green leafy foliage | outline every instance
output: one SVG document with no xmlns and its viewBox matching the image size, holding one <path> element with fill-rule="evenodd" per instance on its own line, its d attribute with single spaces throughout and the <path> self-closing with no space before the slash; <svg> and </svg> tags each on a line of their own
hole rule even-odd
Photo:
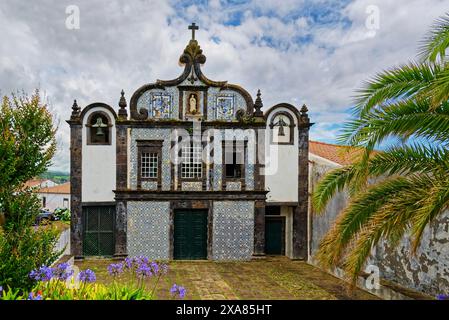
<svg viewBox="0 0 449 320">
<path fill-rule="evenodd" d="M 42 179 L 48 179 L 58 184 L 62 184 L 67 182 L 70 180 L 70 176 L 68 173 L 56 171 L 47 171 L 43 173 L 38 176 Z"/>
<path fill-rule="evenodd" d="M 14 290 L 27 291 L 34 283 L 27 277 L 30 271 L 43 264 L 51 264 L 59 254 L 53 250 L 55 244 L 57 240 L 57 233 L 54 229 L 33 227 L 34 220 L 40 209 L 39 199 L 28 190 L 24 190 L 23 185 L 26 181 L 45 171 L 50 164 L 56 148 L 55 131 L 52 117 L 48 110 L 46 105 L 41 103 L 39 94 L 37 90 L 31 97 L 14 95 L 10 98 L 4 96 L 0 109 L 0 243 L 0 286 L 10 287 Z"/>
<path fill-rule="evenodd" d="M 326 174 L 318 184 L 313 195 L 313 206 L 318 213 L 323 211 L 330 200 L 339 191 L 348 190 L 350 195 L 349 203 L 340 213 L 332 227 L 321 242 L 316 258 L 322 266 L 329 268 L 342 266 L 355 282 L 374 246 L 384 239 L 395 245 L 408 231 L 412 237 L 412 251 L 416 253 L 425 228 L 439 215 L 449 207 L 449 66 L 445 52 L 449 46 L 449 15 L 439 19 L 425 42 L 421 55 L 425 58 L 422 62 L 413 62 L 382 72 L 367 82 L 357 95 L 353 119 L 346 123 L 340 141 L 355 148 L 363 148 L 363 153 L 350 165 L 333 170 Z M 383 152 L 377 152 L 373 149 L 387 139 L 392 141 L 391 146 Z"/>
<path fill-rule="evenodd" d="M 54 210 L 54 214 L 56 218 L 57 218 L 61 221 L 70 221 L 71 215 L 71 213 L 69 209 L 67 208 L 58 208 Z"/>
</svg>

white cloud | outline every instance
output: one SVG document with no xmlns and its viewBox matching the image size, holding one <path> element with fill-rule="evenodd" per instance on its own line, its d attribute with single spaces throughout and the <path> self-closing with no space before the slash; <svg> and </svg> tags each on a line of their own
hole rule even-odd
<svg viewBox="0 0 449 320">
<path fill-rule="evenodd" d="M 317 123 L 311 133 L 313 139 L 334 140 L 337 130 L 335 125 L 345 121 L 347 108 L 351 106 L 351 96 L 363 80 L 384 68 L 412 59 L 416 56 L 418 42 L 435 19 L 447 10 L 447 2 L 439 0 L 422 1 L 418 0 L 354 0 L 345 6 L 338 2 L 326 0 L 314 1 L 250 1 L 230 6 L 221 1 L 210 1 L 207 7 L 196 5 L 183 7 L 181 3 L 162 1 L 58 1 L 42 0 L 38 2 L 0 0 L 0 28 L 3 42 L 0 48 L 0 87 L 2 94 L 23 89 L 29 92 L 38 87 L 44 90 L 60 121 L 58 137 L 60 149 L 54 160 L 55 168 L 69 170 L 69 129 L 64 120 L 69 118 L 73 99 L 77 99 L 81 107 L 100 100 L 116 108 L 121 88 L 125 90 L 128 101 L 134 91 L 143 84 L 160 79 L 173 79 L 183 71 L 176 62 L 190 37 L 187 25 L 194 21 L 201 27 L 196 35 L 208 60 L 202 69 L 210 79 L 225 80 L 242 85 L 252 94 L 261 89 L 265 107 L 281 102 L 291 102 L 298 106 L 307 103 L 313 122 Z M 380 28 L 373 37 L 366 28 L 366 8 L 370 5 L 378 5 L 380 14 Z M 65 29 L 65 8 L 69 5 L 79 5 L 81 17 L 79 30 Z M 218 44 L 213 37 L 221 39 Z"/>
</svg>

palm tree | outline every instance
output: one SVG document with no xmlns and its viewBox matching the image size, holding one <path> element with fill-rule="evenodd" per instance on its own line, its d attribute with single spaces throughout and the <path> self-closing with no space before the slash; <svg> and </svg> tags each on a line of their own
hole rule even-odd
<svg viewBox="0 0 449 320">
<path fill-rule="evenodd" d="M 353 164 L 331 170 L 318 184 L 313 194 L 313 206 L 316 213 L 323 212 L 330 199 L 338 192 L 347 190 L 350 196 L 348 204 L 338 216 L 334 224 L 322 240 L 316 256 L 318 263 L 327 268 L 341 266 L 355 282 L 370 253 L 372 248 L 383 239 L 394 245 L 408 232 L 412 238 L 412 253 L 417 251 L 425 227 L 449 207 L 449 66 L 446 50 L 449 46 L 449 13 L 437 20 L 422 44 L 419 61 L 409 63 L 381 72 L 364 84 L 357 94 L 352 120 L 347 122 L 339 139 L 343 143 L 363 151 Z M 384 151 L 376 153 L 375 148 L 388 141 L 390 146 Z"/>
</svg>

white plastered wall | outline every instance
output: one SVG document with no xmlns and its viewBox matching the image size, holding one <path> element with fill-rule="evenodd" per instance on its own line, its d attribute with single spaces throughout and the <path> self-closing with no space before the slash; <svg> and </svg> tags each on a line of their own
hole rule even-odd
<svg viewBox="0 0 449 320">
<path fill-rule="evenodd" d="M 285 254 L 286 256 L 291 258 L 292 256 L 292 246 L 293 228 L 292 230 L 293 222 L 293 212 L 292 207 L 288 206 L 281 206 L 281 210 L 280 215 L 285 217 Z"/>
<path fill-rule="evenodd" d="M 114 115 L 107 109 L 100 107 L 95 107 L 90 110 L 84 115 L 82 133 L 82 202 L 109 202 L 114 201 L 114 195 L 113 191 L 116 186 L 116 132 Z M 87 132 L 86 123 L 90 115 L 97 111 L 101 111 L 107 114 L 112 123 L 111 132 L 111 145 L 87 145 Z"/>
<path fill-rule="evenodd" d="M 265 138 L 266 152 L 265 183 L 266 189 L 270 191 L 267 195 L 267 202 L 298 202 L 298 127 L 297 118 L 295 114 L 287 108 L 279 107 L 271 112 L 267 119 L 267 125 Z M 271 119 L 278 111 L 284 111 L 290 114 L 294 120 L 295 126 L 293 131 L 294 135 L 294 141 L 293 145 L 271 144 L 271 134 L 269 126 Z"/>
</svg>

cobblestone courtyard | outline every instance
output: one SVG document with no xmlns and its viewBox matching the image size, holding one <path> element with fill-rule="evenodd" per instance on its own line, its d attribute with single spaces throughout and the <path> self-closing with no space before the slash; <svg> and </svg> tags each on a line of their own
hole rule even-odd
<svg viewBox="0 0 449 320">
<path fill-rule="evenodd" d="M 283 299 L 324 300 L 347 299 L 376 299 L 376 297 L 364 291 L 357 289 L 350 291 L 344 282 L 312 266 L 300 261 L 291 261 L 286 258 L 280 257 L 248 262 L 174 261 L 169 262 L 170 271 L 158 284 L 157 299 L 170 299 L 169 289 L 173 283 L 184 286 L 187 290 L 186 299 L 266 299 L 270 300 Z M 107 267 L 112 260 L 86 260 L 75 264 L 81 269 L 91 268 L 96 274 L 98 281 L 104 283 L 108 283 L 112 280 L 107 273 Z M 152 288 L 155 280 L 149 280 L 146 288 Z"/>
</svg>

